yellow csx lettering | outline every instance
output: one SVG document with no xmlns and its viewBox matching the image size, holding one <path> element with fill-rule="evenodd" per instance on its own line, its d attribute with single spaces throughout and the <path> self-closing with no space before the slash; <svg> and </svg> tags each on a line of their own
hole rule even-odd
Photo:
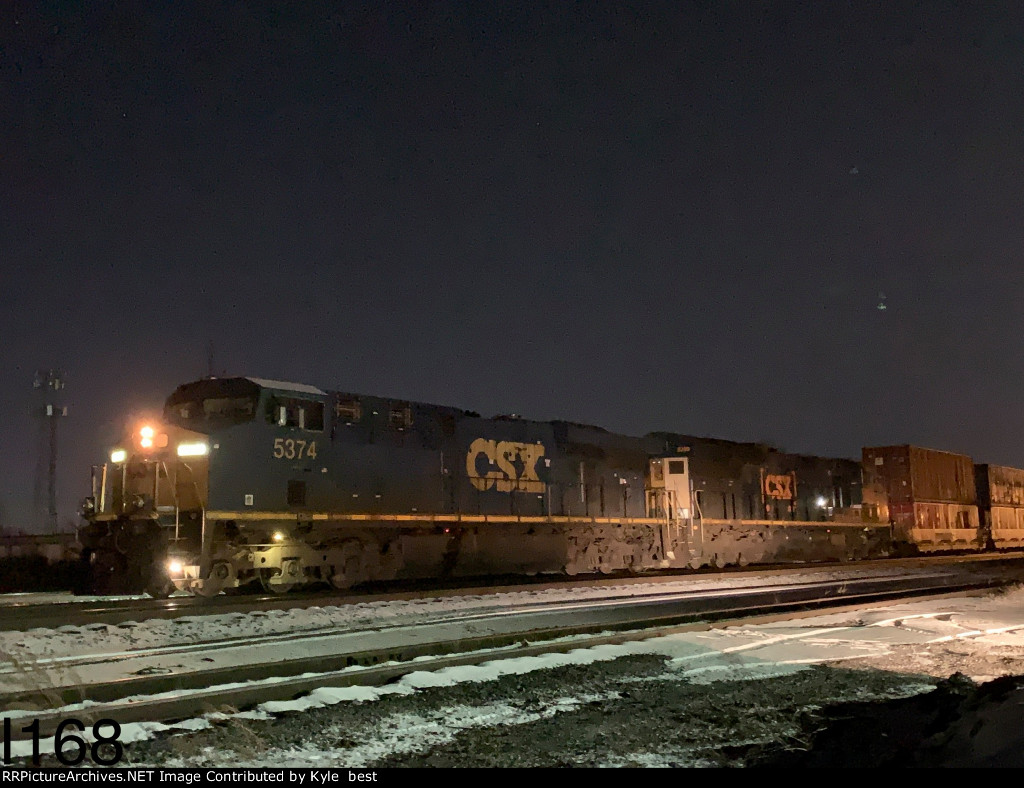
<svg viewBox="0 0 1024 788">
<path fill-rule="evenodd" d="M 544 492 L 544 483 L 537 475 L 536 465 L 545 452 L 545 447 L 541 444 L 532 444 L 504 441 L 499 442 L 478 437 L 471 445 L 467 454 L 466 463 L 468 475 L 472 484 L 479 490 L 484 491 L 493 488 L 502 492 L 510 492 L 514 490 L 533 492 Z M 481 476 L 478 470 L 478 458 L 482 455 L 488 460 L 488 470 Z M 517 472 L 516 457 L 521 462 L 522 472 Z"/>
<path fill-rule="evenodd" d="M 766 497 L 783 500 L 792 500 L 794 496 L 792 487 L 793 483 L 793 479 L 791 475 L 766 475 L 764 478 L 764 489 Z"/>
</svg>

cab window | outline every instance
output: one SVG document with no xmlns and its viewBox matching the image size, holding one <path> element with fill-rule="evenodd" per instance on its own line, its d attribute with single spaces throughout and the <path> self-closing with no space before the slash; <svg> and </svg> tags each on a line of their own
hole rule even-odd
<svg viewBox="0 0 1024 788">
<path fill-rule="evenodd" d="M 170 403 L 166 406 L 165 415 L 177 423 L 200 428 L 211 426 L 243 423 L 254 419 L 256 408 L 256 400 L 251 397 L 205 397 L 207 398 Z"/>
<path fill-rule="evenodd" d="M 323 431 L 324 419 L 324 407 L 322 402 L 295 398 L 273 398 L 269 404 L 267 418 L 268 422 L 276 426 L 285 427 L 292 427 L 308 431 Z"/>
</svg>

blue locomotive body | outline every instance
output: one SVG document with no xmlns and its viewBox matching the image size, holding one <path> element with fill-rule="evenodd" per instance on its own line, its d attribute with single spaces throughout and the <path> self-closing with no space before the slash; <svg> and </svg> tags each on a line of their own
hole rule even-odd
<svg viewBox="0 0 1024 788">
<path fill-rule="evenodd" d="M 164 595 L 175 588 L 205 594 L 253 584 L 276 592 L 320 582 L 343 588 L 370 580 L 522 572 L 566 573 L 632 571 L 770 560 L 790 548 L 793 536 L 804 545 L 800 561 L 885 553 L 885 529 L 860 522 L 856 492 L 839 484 L 852 461 L 786 456 L 769 448 L 662 433 L 633 437 L 566 421 L 538 422 L 512 415 L 489 418 L 458 408 L 348 393 L 255 378 L 209 378 L 180 386 L 167 401 L 161 422 L 137 426 L 111 454 L 111 463 L 95 468 L 81 535 L 92 590 L 140 590 Z M 821 500 L 820 489 L 828 492 L 829 507 L 809 502 Z"/>
</svg>

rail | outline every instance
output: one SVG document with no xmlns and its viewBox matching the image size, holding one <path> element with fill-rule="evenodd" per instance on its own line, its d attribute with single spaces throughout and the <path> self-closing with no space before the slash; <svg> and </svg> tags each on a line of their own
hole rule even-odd
<svg viewBox="0 0 1024 788">
<path fill-rule="evenodd" d="M 865 577 L 749 588 L 652 594 L 647 596 L 523 606 L 502 605 L 500 609 L 459 616 L 442 615 L 401 626 L 314 632 L 198 644 L 184 648 L 143 649 L 133 653 L 60 660 L 59 675 L 80 678 L 79 683 L 51 683 L 42 690 L 25 685 L 14 691 L 25 665 L 3 668 L 10 690 L 0 697 L 4 715 L 14 719 L 27 716 L 40 720 L 41 733 L 51 735 L 63 717 L 60 705 L 88 701 L 90 715 L 116 718 L 121 722 L 182 719 L 228 703 L 240 710 L 268 700 L 289 698 L 322 687 L 380 684 L 408 673 L 532 653 L 563 652 L 604 643 L 649 639 L 682 626 L 709 627 L 711 622 L 919 596 L 992 588 L 1014 582 L 1014 578 L 939 572 L 911 577 Z M 308 656 L 281 660 L 279 642 L 285 636 L 292 645 L 304 644 Z M 207 668 L 182 668 L 182 658 L 193 651 Z M 111 656 L 116 657 L 118 676 L 110 677 Z"/>
</svg>

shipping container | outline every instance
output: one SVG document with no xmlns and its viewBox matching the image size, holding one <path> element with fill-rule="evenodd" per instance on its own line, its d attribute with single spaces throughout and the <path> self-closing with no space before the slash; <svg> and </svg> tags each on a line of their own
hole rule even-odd
<svg viewBox="0 0 1024 788">
<path fill-rule="evenodd" d="M 973 462 L 969 456 L 907 445 L 863 448 L 864 483 L 877 480 L 882 483 L 890 503 L 935 502 L 977 505 Z"/>
<path fill-rule="evenodd" d="M 975 468 L 976 484 L 981 525 L 991 539 L 991 544 L 996 547 L 1017 547 L 1024 546 L 1024 470 L 1002 466 L 983 464 L 977 464 Z"/>
<path fill-rule="evenodd" d="M 983 547 L 986 540 L 981 528 L 977 499 L 974 465 L 970 457 L 949 452 L 907 445 L 876 447 L 864 447 L 862 454 L 862 465 L 865 499 L 871 501 L 874 510 L 887 516 L 896 542 L 908 542 L 925 552 Z"/>
</svg>

